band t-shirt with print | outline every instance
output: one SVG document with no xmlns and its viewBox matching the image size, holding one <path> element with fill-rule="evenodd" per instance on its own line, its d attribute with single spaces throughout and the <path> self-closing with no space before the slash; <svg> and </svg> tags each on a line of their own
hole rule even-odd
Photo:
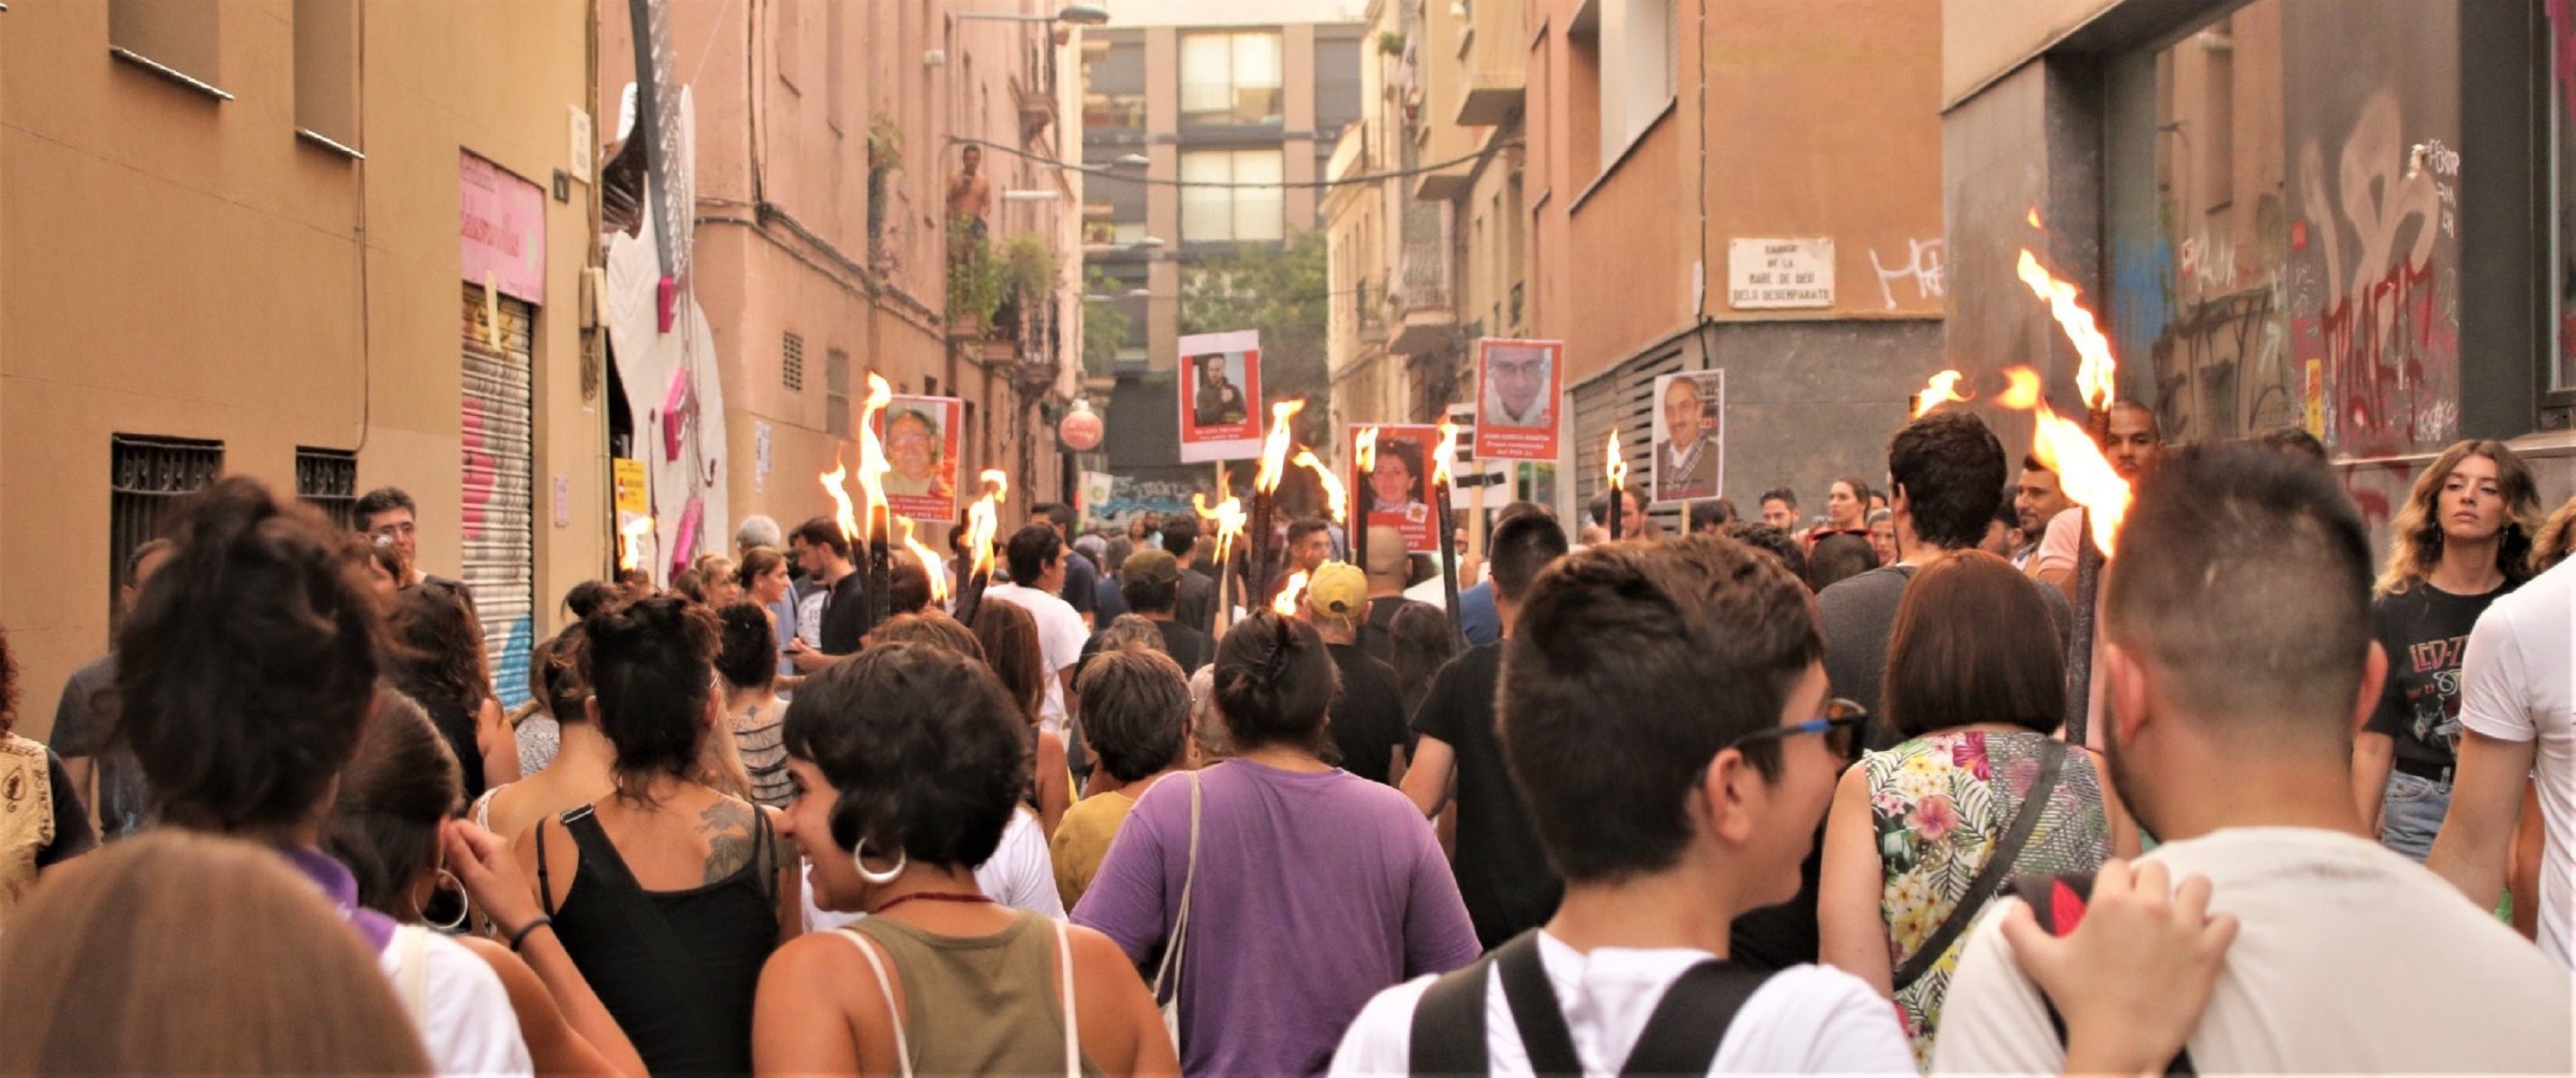
<svg viewBox="0 0 2576 1078">
<path fill-rule="evenodd" d="M 2420 580 L 2405 592 L 2377 597 L 2372 606 L 2373 634 L 2388 656 L 2388 676 L 2366 730 L 2394 738 L 2396 759 L 2435 769 L 2453 766 L 2461 728 L 2459 718 L 2459 673 L 2466 639 L 2479 617 L 2494 600 L 2510 592 L 2512 584 L 2478 595 L 2457 595 Z"/>
</svg>

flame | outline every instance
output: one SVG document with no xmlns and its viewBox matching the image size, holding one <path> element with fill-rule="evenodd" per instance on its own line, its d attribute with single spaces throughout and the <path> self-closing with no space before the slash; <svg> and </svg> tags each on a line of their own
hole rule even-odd
<svg viewBox="0 0 2576 1078">
<path fill-rule="evenodd" d="M 2000 407 L 2017 410 L 2031 410 L 2041 401 L 2041 380 L 2037 372 L 2027 367 L 2014 367 L 2003 372 L 2008 380 L 2008 386 L 1995 400 Z"/>
<path fill-rule="evenodd" d="M 1008 476 L 1000 470 L 986 470 L 980 474 L 984 492 L 968 509 L 968 548 L 971 558 L 969 572 L 989 579 L 994 563 L 994 541 L 998 533 L 998 505 L 1007 500 Z"/>
<path fill-rule="evenodd" d="M 2134 496 L 2130 483 L 2117 472 L 2083 424 L 2059 416 L 2042 401 L 2035 407 L 2034 458 L 2059 476 L 2064 491 L 2071 500 L 2086 507 L 2092 538 L 2107 559 L 2115 554 L 2116 536 Z"/>
<path fill-rule="evenodd" d="M 2035 204 L 2029 210 L 2026 219 L 2029 225 L 2034 228 L 2039 228 L 2043 227 Z"/>
<path fill-rule="evenodd" d="M 939 558 L 935 551 L 915 538 L 915 523 L 910 517 L 899 516 L 894 519 L 900 526 L 901 544 L 919 560 L 929 581 L 934 602 L 945 602 L 950 596 L 950 589 L 944 575 L 938 570 Z"/>
<path fill-rule="evenodd" d="M 1912 414 L 1914 418 L 1919 418 L 1940 404 L 1948 402 L 1964 402 L 1972 398 L 1960 394 L 1955 387 L 1964 376 L 1957 370 L 1944 370 L 1930 377 L 1926 387 L 1919 395 Z"/>
<path fill-rule="evenodd" d="M 1453 481 L 1452 467 L 1457 451 L 1458 429 L 1454 421 L 1444 419 L 1439 428 L 1440 438 L 1434 450 L 1434 461 L 1433 478 L 1435 484 L 1445 487 Z"/>
<path fill-rule="evenodd" d="M 1356 468 L 1364 477 L 1375 470 L 1376 465 L 1377 445 L 1380 429 L 1374 425 L 1361 429 L 1355 438 L 1354 444 Z"/>
<path fill-rule="evenodd" d="M 854 547 L 864 541 L 882 541 L 892 530 L 886 523 L 891 513 L 882 481 L 890 466 L 878 428 L 878 417 L 891 401 L 891 387 L 880 375 L 870 371 L 868 378 L 869 393 L 864 402 L 858 426 L 860 441 L 860 461 L 857 476 L 865 499 L 868 515 L 865 532 L 850 532 L 845 518 L 844 529 Z"/>
<path fill-rule="evenodd" d="M 647 515 L 633 517 L 619 529 L 622 538 L 618 563 L 621 573 L 637 569 L 642 566 L 644 545 L 654 533 L 656 526 L 655 518 Z"/>
<path fill-rule="evenodd" d="M 1605 474 L 1611 491 L 1623 490 L 1629 467 L 1622 452 L 1618 430 L 1615 426 L 1609 434 L 1605 448 Z"/>
<path fill-rule="evenodd" d="M 1346 524 L 1348 520 L 1348 496 L 1346 488 L 1337 474 L 1325 465 L 1310 449 L 1301 447 L 1292 459 L 1294 465 L 1307 469 L 1316 475 L 1327 497 L 1331 519 L 1336 523 Z"/>
<path fill-rule="evenodd" d="M 2076 301 L 2078 290 L 2072 283 L 2056 278 L 2040 265 L 2036 257 L 2026 248 L 2019 253 L 2018 276 L 2040 298 L 2048 302 L 2053 315 L 2080 355 L 2076 384 L 2087 407 L 2096 411 L 2108 408 L 2115 396 L 2114 375 L 2116 364 L 2108 340 L 2099 328 L 2094 314 Z"/>
<path fill-rule="evenodd" d="M 1257 492 L 1263 494 L 1275 493 L 1283 476 L 1293 436 L 1290 427 L 1290 421 L 1305 408 L 1306 401 L 1300 399 L 1280 402 L 1272 406 L 1273 422 L 1267 435 L 1255 486 Z"/>
<path fill-rule="evenodd" d="M 1207 503 L 1203 492 L 1193 492 L 1192 499 L 1197 516 L 1216 523 L 1215 544 L 1216 563 L 1221 566 L 1228 564 L 1235 539 L 1245 533 L 1248 517 L 1239 498 L 1230 493 L 1230 484 L 1224 474 L 1220 473 L 1220 502 L 1213 507 Z"/>
<path fill-rule="evenodd" d="M 835 468 L 820 477 L 821 483 L 835 504 L 835 520 L 846 540 L 854 544 L 862 541 L 864 535 L 856 516 L 856 511 L 846 488 L 847 468 L 839 459 L 836 451 Z"/>
<path fill-rule="evenodd" d="M 1284 617 L 1294 617 L 1298 612 L 1298 606 L 1308 586 L 1309 574 L 1304 571 L 1297 571 L 1285 580 L 1272 605 L 1272 610 Z"/>
</svg>

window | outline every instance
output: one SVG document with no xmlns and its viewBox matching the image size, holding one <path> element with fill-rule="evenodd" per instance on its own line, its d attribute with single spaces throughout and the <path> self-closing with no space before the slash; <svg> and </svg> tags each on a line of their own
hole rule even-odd
<svg viewBox="0 0 2576 1078">
<path fill-rule="evenodd" d="M 1181 239 L 1185 242 L 1275 242 L 1284 238 L 1284 208 L 1280 184 L 1284 179 L 1282 150 L 1196 150 L 1180 155 L 1180 180 L 1185 184 L 1234 184 L 1254 186 L 1183 186 L 1182 193 Z"/>
<path fill-rule="evenodd" d="M 850 403 L 850 367 L 847 353 L 838 349 L 827 350 L 827 403 L 826 432 L 832 436 L 845 438 L 852 437 L 853 426 Z"/>
<path fill-rule="evenodd" d="M 1331 27 L 1318 27 L 1316 31 L 1314 69 L 1316 130 L 1329 134 L 1362 117 L 1362 43 L 1356 31 L 1344 31 Z"/>
<path fill-rule="evenodd" d="M 1084 124 L 1086 129 L 1141 129 L 1146 125 L 1145 62 L 1142 38 L 1131 36 L 1104 40 L 1087 36 L 1085 41 Z"/>
<path fill-rule="evenodd" d="M 354 505 L 356 498 L 356 456 L 352 451 L 298 447 L 295 456 L 296 493 L 299 499 L 323 512 L 343 529 L 355 530 Z"/>
<path fill-rule="evenodd" d="M 327 148 L 355 156 L 360 149 L 357 90 L 357 33 L 356 0 L 294 0 L 293 13 L 295 120 L 298 135 Z"/>
<path fill-rule="evenodd" d="M 784 334 L 782 345 L 782 385 L 790 392 L 801 393 L 803 386 L 803 342 L 801 336 L 793 333 Z"/>
<path fill-rule="evenodd" d="M 1180 39 L 1180 121 L 1184 126 L 1281 124 L 1283 117 L 1282 43 L 1278 31 L 1189 34 Z"/>
<path fill-rule="evenodd" d="M 136 547 L 163 534 L 179 498 L 208 484 L 221 473 L 223 446 L 217 441 L 117 434 L 111 436 L 111 488 L 109 560 L 109 600 L 111 615 L 115 612 L 117 587 L 123 582 L 124 568 Z"/>
<path fill-rule="evenodd" d="M 219 46 L 220 0 L 108 0 L 109 42 L 113 55 L 196 90 L 226 101 L 233 96 L 220 88 Z"/>
<path fill-rule="evenodd" d="M 1657 118 L 1676 93 L 1674 37 L 1675 3 L 1671 0 L 1598 0 L 1598 130 L 1600 160 L 1604 168 L 1615 162 Z"/>
</svg>

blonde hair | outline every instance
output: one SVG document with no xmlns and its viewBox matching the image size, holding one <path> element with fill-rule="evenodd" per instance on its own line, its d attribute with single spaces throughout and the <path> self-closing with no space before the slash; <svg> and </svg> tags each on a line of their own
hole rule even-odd
<svg viewBox="0 0 2576 1078">
<path fill-rule="evenodd" d="M 2496 465 L 2498 490 L 2505 503 L 2506 517 L 2497 556 L 2498 566 L 2510 580 L 2527 579 L 2527 553 L 2533 537 L 2541 530 L 2542 519 L 2536 485 L 2525 463 L 2503 442 L 2491 440 L 2464 440 L 2449 447 L 2419 474 L 2409 496 L 2394 518 L 2388 559 L 2375 589 L 2381 595 L 2405 594 L 2432 572 L 2442 556 L 2444 539 L 2438 503 L 2447 480 L 2469 456 L 2485 457 Z"/>
<path fill-rule="evenodd" d="M 0 943 L 0 1073 L 428 1073 L 429 1067 L 419 1035 L 358 933 L 274 851 L 245 842 L 165 827 L 109 845 L 50 874 L 18 909 Z"/>
<path fill-rule="evenodd" d="M 2576 544 L 2576 498 L 2572 498 L 2550 514 L 2535 537 L 2531 558 L 2531 573 L 2535 576 L 2554 567 L 2567 558 Z"/>
</svg>

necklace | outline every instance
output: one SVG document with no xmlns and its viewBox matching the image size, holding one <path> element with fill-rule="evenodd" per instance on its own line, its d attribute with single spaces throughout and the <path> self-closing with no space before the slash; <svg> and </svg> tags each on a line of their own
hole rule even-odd
<svg viewBox="0 0 2576 1078">
<path fill-rule="evenodd" d="M 966 904 L 993 904 L 995 900 L 986 895 L 931 892 L 914 892 L 897 897 L 869 912 L 871 916 L 878 916 L 906 903 L 917 900 L 948 902 Z"/>
</svg>

